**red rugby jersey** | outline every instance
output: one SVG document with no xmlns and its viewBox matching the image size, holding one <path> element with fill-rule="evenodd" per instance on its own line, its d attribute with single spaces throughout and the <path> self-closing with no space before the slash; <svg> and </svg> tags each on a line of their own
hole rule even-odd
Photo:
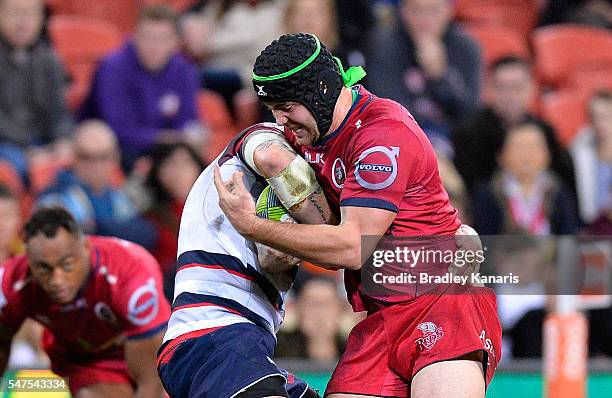
<svg viewBox="0 0 612 398">
<path fill-rule="evenodd" d="M 358 85 L 352 107 L 339 128 L 313 145 L 307 146 L 295 146 L 295 133 L 285 128 L 285 134 L 315 171 L 317 178 L 333 210 L 339 214 L 340 206 L 352 206 L 385 209 L 397 213 L 387 232 L 388 235 L 399 237 L 453 235 L 460 225 L 456 210 L 452 207 L 439 175 L 436 157 L 430 141 L 409 112 L 393 100 L 378 98 Z M 360 272 L 345 272 L 345 281 L 350 300 L 355 310 L 364 310 L 360 293 Z"/>
</svg>

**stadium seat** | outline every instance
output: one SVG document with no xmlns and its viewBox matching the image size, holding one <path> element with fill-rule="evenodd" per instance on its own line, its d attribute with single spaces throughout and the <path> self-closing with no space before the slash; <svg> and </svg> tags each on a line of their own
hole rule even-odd
<svg viewBox="0 0 612 398">
<path fill-rule="evenodd" d="M 567 146 L 569 145 L 577 132 L 587 121 L 587 99 L 580 91 L 576 90 L 566 89 L 548 93 L 542 96 L 540 106 L 541 116 L 554 127 L 558 138 L 562 145 Z"/>
<path fill-rule="evenodd" d="M 21 178 L 10 163 L 4 161 L 0 161 L 0 184 L 5 186 L 19 199 L 20 205 L 20 211 L 23 219 L 26 219 L 29 215 L 34 202 L 32 195 L 26 190 Z"/>
<path fill-rule="evenodd" d="M 20 195 L 24 193 L 24 187 L 21 178 L 17 172 L 12 165 L 12 164 L 5 161 L 0 160 L 0 183 L 17 195 Z"/>
<path fill-rule="evenodd" d="M 48 8 L 52 16 L 53 15 L 68 14 L 72 13 L 72 0 L 45 0 L 45 4 Z"/>
<path fill-rule="evenodd" d="M 237 131 L 232 119 L 231 115 L 221 95 L 211 90 L 201 90 L 197 100 L 200 119 L 203 125 L 207 126 L 209 130 L 209 139 L 203 155 L 207 160 L 211 156 L 213 157 L 222 151 Z"/>
<path fill-rule="evenodd" d="M 128 34 L 132 32 L 137 18 L 138 8 L 138 2 L 134 0 L 97 0 L 93 1 L 73 0 L 47 0 L 50 9 L 53 16 L 60 15 L 69 15 L 101 19 L 112 24 L 118 28 L 122 34 Z"/>
<path fill-rule="evenodd" d="M 610 67 L 598 69 L 586 69 L 577 71 L 570 76 L 567 87 L 578 90 L 587 98 L 589 98 L 596 92 L 603 89 L 612 90 L 612 64 Z"/>
<path fill-rule="evenodd" d="M 485 26 L 468 24 L 464 26 L 468 33 L 477 40 L 481 47 L 486 68 L 488 69 L 491 64 L 496 60 L 504 56 L 511 55 L 519 56 L 528 59 L 530 55 L 527 43 L 523 40 L 519 34 L 505 27 L 493 26 Z"/>
<path fill-rule="evenodd" d="M 89 89 L 91 78 L 100 58 L 117 47 L 122 43 L 122 37 L 118 29 L 108 22 L 99 19 L 70 15 L 58 15 L 50 18 L 48 25 L 49 32 L 53 45 L 63 62 L 73 82 L 68 92 L 68 101 L 72 110 L 76 108 Z"/>
<path fill-rule="evenodd" d="M 473 25 L 505 27 L 514 31 L 522 37 L 528 36 L 536 25 L 538 19 L 539 9 L 537 3 L 532 0 L 514 0 L 494 1 L 496 2 L 481 0 L 465 0 L 458 1 L 455 10 L 455 15 L 457 20 L 467 22 Z"/>
<path fill-rule="evenodd" d="M 555 87 L 562 87 L 574 72 L 586 68 L 598 68 L 604 65 L 612 65 L 612 33 L 603 29 L 576 25 L 565 24 L 544 27 L 537 29 L 532 36 L 537 72 L 540 78 L 545 84 Z"/>
<path fill-rule="evenodd" d="M 40 156 L 32 159 L 30 163 L 29 179 L 32 193 L 37 194 L 45 190 L 54 180 L 56 176 L 66 165 L 64 161 L 60 161 L 47 156 Z"/>
</svg>

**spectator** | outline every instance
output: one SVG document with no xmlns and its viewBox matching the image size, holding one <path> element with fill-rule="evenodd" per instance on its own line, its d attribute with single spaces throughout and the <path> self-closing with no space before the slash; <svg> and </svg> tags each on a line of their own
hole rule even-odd
<svg viewBox="0 0 612 398">
<path fill-rule="evenodd" d="M 364 44 L 375 22 L 374 17 L 374 12 L 371 0 L 334 0 L 340 40 L 345 51 L 343 62 L 346 61 L 346 65 L 363 65 L 365 61 L 363 53 L 364 49 Z M 332 49 L 332 53 L 337 56 L 339 55 Z"/>
<path fill-rule="evenodd" d="M 502 145 L 508 130 L 524 123 L 536 124 L 545 134 L 548 150 L 551 156 L 551 167 L 573 191 L 574 187 L 574 179 L 572 162 L 570 156 L 559 144 L 552 128 L 542 120 L 534 116 L 529 110 L 535 93 L 535 86 L 529 61 L 513 56 L 500 58 L 492 65 L 490 75 L 490 103 L 455 131 L 453 138 L 455 150 L 455 165 L 466 183 L 468 190 L 472 191 L 478 182 L 489 182 L 497 167 L 496 156 Z"/>
<path fill-rule="evenodd" d="M 343 305 L 338 295 L 336 282 L 332 278 L 317 277 L 307 281 L 301 288 L 296 301 L 296 309 L 298 321 L 298 329 L 291 332 L 285 332 L 281 331 L 278 335 L 278 343 L 276 351 L 276 355 L 280 357 L 289 357 L 306 358 L 321 361 L 336 361 L 345 346 L 341 331 L 341 320 Z"/>
<path fill-rule="evenodd" d="M 340 38 L 338 27 L 335 4 L 333 0 L 289 0 L 285 12 L 284 19 L 284 28 L 287 33 L 311 33 L 316 35 L 330 50 L 334 55 L 339 56 Z"/>
<path fill-rule="evenodd" d="M 383 28 L 374 32 L 366 57 L 368 69 L 368 84 L 374 94 L 396 100 L 406 107 L 413 115 L 428 135 L 450 136 L 451 127 L 475 110 L 479 100 L 481 72 L 481 56 L 477 44 L 452 23 L 453 5 L 452 0 L 402 0 L 399 10 L 400 19 L 389 29 Z"/>
<path fill-rule="evenodd" d="M 313 33 L 326 45 L 328 49 L 346 65 L 362 65 L 366 61 L 358 43 L 363 41 L 356 40 L 358 31 L 364 38 L 367 31 L 365 27 L 361 31 L 356 27 L 360 18 L 359 23 L 369 25 L 368 19 L 370 12 L 368 5 L 355 6 L 351 5 L 353 9 L 361 7 L 361 14 L 357 13 L 353 16 L 355 20 L 345 26 L 344 38 L 341 30 L 342 20 L 338 18 L 337 5 L 349 8 L 345 1 L 323 0 L 288 0 L 284 19 L 286 33 Z M 350 40 L 350 44 L 344 40 Z"/>
<path fill-rule="evenodd" d="M 128 169 L 137 157 L 149 151 L 156 140 L 163 139 L 166 135 L 174 136 L 182 132 L 189 134 L 202 132 L 198 129 L 197 118 L 196 97 L 199 86 L 197 69 L 179 54 L 179 40 L 177 16 L 169 9 L 164 6 L 152 6 L 143 10 L 140 14 L 133 39 L 128 40 L 122 48 L 103 59 L 95 75 L 92 90 L 82 110 L 82 118 L 99 118 L 108 123 L 116 133 L 123 156 L 123 165 Z"/>
<path fill-rule="evenodd" d="M 27 174 L 27 158 L 25 153 L 29 146 L 50 144 L 69 134 L 71 126 L 71 120 L 63 97 L 64 81 L 63 71 L 59 61 L 51 48 L 41 40 L 41 31 L 43 24 L 43 0 L 0 0 L 0 158 L 8 160 L 24 178 Z"/>
<path fill-rule="evenodd" d="M 16 195 L 3 185 L 0 185 L 0 264 L 12 256 L 22 252 L 22 247 L 19 236 L 21 225 L 21 212 L 19 200 Z"/>
<path fill-rule="evenodd" d="M 280 35 L 282 30 L 283 0 L 210 0 L 194 15 L 190 16 L 184 30 L 187 46 L 191 53 L 201 60 L 209 68 L 220 70 L 233 70 L 237 71 L 241 79 L 242 84 L 250 87 L 252 71 L 251 67 L 260 51 L 267 44 Z"/>
<path fill-rule="evenodd" d="M 592 97 L 589 105 L 590 125 L 583 128 L 577 135 L 571 144 L 570 151 L 575 164 L 579 209 L 583 221 L 590 224 L 600 217 L 602 222 L 612 210 L 612 91 L 605 90 L 597 93 Z"/>
<path fill-rule="evenodd" d="M 52 186 L 42 193 L 38 201 L 39 206 L 59 205 L 67 209 L 77 220 L 86 232 L 118 237 L 138 243 L 150 248 L 155 240 L 154 228 L 151 224 L 137 215 L 134 207 L 123 190 L 113 186 L 113 176 L 119 168 L 119 153 L 113 131 L 104 122 L 92 120 L 83 122 L 77 127 L 73 144 L 75 157 L 74 163 L 71 169 L 60 172 Z"/>
<path fill-rule="evenodd" d="M 157 227 L 158 237 L 153 254 L 161 265 L 164 276 L 164 291 L 169 299 L 173 297 L 174 269 L 177 251 L 177 237 L 184 204 L 193 185 L 205 166 L 203 161 L 191 147 L 183 143 L 169 143 L 157 145 L 153 149 L 151 155 L 152 168 L 146 183 L 152 194 L 152 207 L 148 212 L 147 216 Z"/>
<path fill-rule="evenodd" d="M 525 124 L 509 129 L 498 156 L 500 169 L 489 184 L 483 184 L 475 189 L 472 212 L 474 217 L 474 226 L 479 233 L 485 235 L 510 234 L 545 235 L 554 234 L 574 234 L 578 227 L 578 219 L 572 194 L 565 184 L 549 169 L 550 155 L 543 130 L 537 124 Z"/>
<path fill-rule="evenodd" d="M 202 83 L 205 88 L 217 92 L 222 96 L 229 111 L 238 126 L 247 127 L 259 118 L 260 108 L 251 90 L 251 68 L 261 48 L 281 34 L 285 0 L 211 0 L 195 7 L 193 11 L 185 16 L 182 21 L 182 30 L 187 52 L 200 63 L 202 70 Z"/>
</svg>

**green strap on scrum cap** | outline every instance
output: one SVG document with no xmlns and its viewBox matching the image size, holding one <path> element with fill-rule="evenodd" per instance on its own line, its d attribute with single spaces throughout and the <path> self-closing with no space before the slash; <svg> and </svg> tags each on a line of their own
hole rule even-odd
<svg viewBox="0 0 612 398">
<path fill-rule="evenodd" d="M 342 76 L 343 82 L 346 87 L 351 87 L 366 76 L 366 73 L 362 66 L 355 67 L 351 67 L 345 71 L 342 64 L 341 60 L 336 57 L 332 57 L 337 64 L 339 68 L 341 76 Z"/>
<path fill-rule="evenodd" d="M 316 45 L 316 49 L 314 53 L 300 65 L 286 72 L 270 76 L 260 76 L 254 73 L 253 74 L 253 80 L 260 81 L 270 81 L 282 79 L 292 75 L 302 70 L 312 63 L 318 56 L 321 50 L 321 45 L 319 40 L 315 34 L 309 34 L 315 39 Z M 332 57 L 339 67 L 343 82 L 346 87 L 350 87 L 366 76 L 365 70 L 361 67 L 350 67 L 346 72 L 339 58 Z"/>
</svg>

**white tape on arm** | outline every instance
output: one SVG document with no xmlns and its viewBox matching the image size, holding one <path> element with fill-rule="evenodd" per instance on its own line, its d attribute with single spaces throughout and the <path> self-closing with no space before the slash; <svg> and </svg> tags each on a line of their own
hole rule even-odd
<svg viewBox="0 0 612 398">
<path fill-rule="evenodd" d="M 308 198 L 311 194 L 321 189 L 316 179 L 314 171 L 302 157 L 296 156 L 288 166 L 282 170 L 280 174 L 267 180 L 269 184 L 274 190 L 277 196 L 285 208 L 288 209 Z"/>
</svg>

